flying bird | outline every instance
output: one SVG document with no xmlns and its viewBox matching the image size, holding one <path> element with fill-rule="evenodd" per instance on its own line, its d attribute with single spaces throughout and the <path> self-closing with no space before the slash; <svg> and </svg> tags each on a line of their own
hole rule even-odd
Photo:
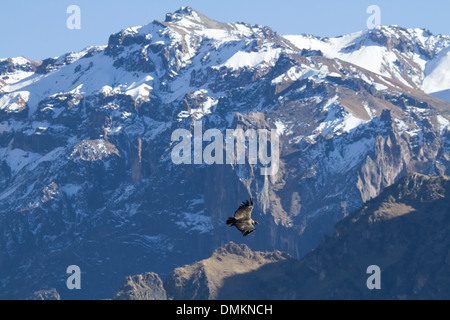
<svg viewBox="0 0 450 320">
<path fill-rule="evenodd" d="M 234 213 L 234 218 L 230 217 L 226 222 L 229 227 L 235 226 L 239 231 L 241 231 L 244 237 L 248 236 L 256 230 L 254 226 L 260 224 L 252 219 L 251 216 L 253 210 L 254 202 L 252 197 L 249 201 L 243 202 L 239 209 Z"/>
</svg>

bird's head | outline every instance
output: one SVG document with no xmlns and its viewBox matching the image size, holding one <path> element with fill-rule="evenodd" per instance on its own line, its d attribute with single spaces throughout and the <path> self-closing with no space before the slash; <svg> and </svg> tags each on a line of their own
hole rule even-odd
<svg viewBox="0 0 450 320">
<path fill-rule="evenodd" d="M 260 224 L 256 221 L 251 222 L 254 224 L 252 225 L 258 225 Z"/>
</svg>

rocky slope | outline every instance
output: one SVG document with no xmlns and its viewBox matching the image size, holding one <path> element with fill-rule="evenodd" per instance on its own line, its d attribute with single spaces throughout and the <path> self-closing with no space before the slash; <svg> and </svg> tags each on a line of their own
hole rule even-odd
<svg viewBox="0 0 450 320">
<path fill-rule="evenodd" d="M 116 294 L 113 300 L 167 300 L 167 295 L 163 285 L 162 281 L 157 274 L 151 273 L 146 273 L 139 275 L 126 277 L 124 284 Z"/>
<path fill-rule="evenodd" d="M 202 261 L 175 269 L 164 282 L 164 287 L 167 293 L 172 299 L 179 300 L 216 300 L 223 285 L 227 278 L 242 274 L 248 273 L 269 264 L 291 259 L 289 256 L 280 252 L 254 252 L 247 246 L 243 244 L 237 245 L 232 242 L 214 251 L 211 257 Z"/>
<path fill-rule="evenodd" d="M 174 269 L 164 281 L 164 283 L 160 280 L 159 276 L 153 273 L 147 273 L 126 278 L 124 284 L 116 294 L 114 299 L 126 300 L 164 300 L 168 299 L 181 300 L 215 300 L 220 293 L 227 279 L 239 275 L 244 275 L 250 273 L 268 265 L 293 260 L 289 255 L 278 251 L 274 252 L 264 252 L 252 251 L 249 247 L 244 244 L 236 244 L 231 242 L 217 249 L 216 249 L 210 257 L 204 260 L 188 265 Z"/>
<path fill-rule="evenodd" d="M 446 65 L 446 51 L 450 44 L 449 36 L 436 36 L 423 30 L 384 27 L 334 39 L 323 39 L 311 36 L 282 36 L 265 26 L 216 22 L 189 7 L 167 15 L 165 20 L 123 30 L 111 36 L 106 46 L 90 47 L 80 52 L 35 62 L 22 58 L 0 60 L 0 250 L 0 298 L 23 298 L 40 289 L 56 287 L 62 298 L 110 298 L 125 276 L 153 270 L 165 278 L 174 268 L 207 258 L 216 248 L 230 241 L 242 242 L 241 236 L 223 223 L 250 194 L 256 199 L 255 217 L 260 223 L 257 232 L 247 241 L 256 251 L 282 250 L 299 259 L 318 245 L 326 234 L 331 234 L 336 223 L 412 170 L 430 175 L 449 174 L 450 103 L 426 93 L 446 91 L 445 85 L 433 88 L 435 71 Z M 277 174 L 269 177 L 259 175 L 262 164 L 206 165 L 175 165 L 171 159 L 173 132 L 177 129 L 193 130 L 193 122 L 202 120 L 204 129 L 275 129 L 281 140 L 281 166 Z M 75 264 L 83 271 L 83 291 L 71 292 L 65 288 L 66 267 Z M 362 57 L 374 57 L 369 63 Z"/>
<path fill-rule="evenodd" d="M 450 295 L 450 278 L 448 272 L 450 261 L 450 244 L 449 240 L 450 224 L 450 176 L 430 177 L 418 174 L 411 174 L 387 189 L 377 198 L 368 202 L 363 209 L 351 215 L 338 223 L 334 236 L 327 239 L 312 252 L 299 261 L 289 261 L 271 265 L 251 273 L 227 279 L 218 297 L 225 299 L 397 299 L 448 299 Z M 381 290 L 367 290 L 366 281 L 370 275 L 365 272 L 370 265 L 378 265 L 381 269 Z M 250 288 L 239 286 L 245 281 L 256 285 Z"/>
</svg>

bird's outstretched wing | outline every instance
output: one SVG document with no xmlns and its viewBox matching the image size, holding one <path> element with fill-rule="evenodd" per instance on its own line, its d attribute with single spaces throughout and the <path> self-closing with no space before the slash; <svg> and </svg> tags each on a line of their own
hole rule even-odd
<svg viewBox="0 0 450 320">
<path fill-rule="evenodd" d="M 253 203 L 253 198 L 251 198 L 250 201 L 243 202 L 237 211 L 235 212 L 234 217 L 236 220 L 241 221 L 251 221 L 251 216 L 253 209 L 254 201 Z"/>
</svg>

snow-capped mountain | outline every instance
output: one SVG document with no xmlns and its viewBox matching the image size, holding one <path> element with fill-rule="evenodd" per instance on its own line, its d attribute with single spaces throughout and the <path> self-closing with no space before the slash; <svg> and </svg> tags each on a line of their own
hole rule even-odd
<svg viewBox="0 0 450 320">
<path fill-rule="evenodd" d="M 38 62 L 22 58 L 0 59 L 0 297 L 18 298 L 29 296 L 32 291 L 57 287 L 63 298 L 72 296 L 94 298 L 110 297 L 126 276 L 151 271 L 163 276 L 178 266 L 208 257 L 217 247 L 230 241 L 241 242 L 241 237 L 223 224 L 239 203 L 252 195 L 256 201 L 255 215 L 260 224 L 256 233 L 246 240 L 254 250 L 283 250 L 298 258 L 313 249 L 340 219 L 412 170 L 432 175 L 449 173 L 450 150 L 449 145 L 450 103 L 443 100 L 450 87 L 447 76 L 450 36 L 436 36 L 425 30 L 383 27 L 333 39 L 325 39 L 312 36 L 281 36 L 265 26 L 216 22 L 187 6 L 160 20 L 111 35 L 107 45 L 95 47 Z M 179 128 L 193 130 L 195 120 L 201 120 L 205 129 L 276 129 L 281 139 L 281 166 L 276 176 L 260 176 L 257 165 L 176 165 L 171 161 L 172 133 Z M 75 293 L 65 289 L 66 267 L 75 264 L 83 271 L 83 291 Z"/>
<path fill-rule="evenodd" d="M 336 58 L 353 64 L 377 74 L 398 80 L 404 84 L 428 93 L 435 93 L 450 88 L 450 80 L 444 76 L 440 78 L 439 73 L 446 68 L 445 61 L 450 41 L 450 37 L 441 35 L 435 36 L 428 31 L 421 29 L 405 29 L 398 26 L 379 26 L 374 29 L 360 32 L 336 38 L 320 38 L 308 35 L 290 36 L 285 36 L 300 49 L 320 51 L 325 56 L 332 59 Z M 379 89 L 385 88 L 378 83 L 377 85 Z"/>
</svg>

